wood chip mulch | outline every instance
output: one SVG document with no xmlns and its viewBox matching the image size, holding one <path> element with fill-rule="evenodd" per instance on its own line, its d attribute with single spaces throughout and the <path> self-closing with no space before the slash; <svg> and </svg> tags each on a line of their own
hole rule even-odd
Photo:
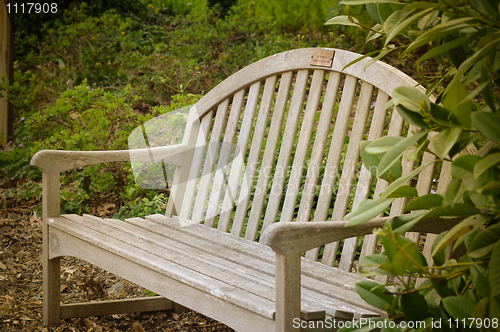
<svg viewBox="0 0 500 332">
<path fill-rule="evenodd" d="M 0 258 L 0 331 L 28 331 L 58 331 L 83 331 L 87 332 L 114 331 L 132 331 L 137 332 L 160 331 L 234 331 L 218 322 L 192 311 L 188 311 L 177 314 L 171 310 L 167 311 L 113 315 L 99 317 L 77 318 L 65 320 L 57 327 L 46 327 L 42 320 L 42 269 L 41 260 L 42 236 L 41 219 L 36 216 L 33 211 L 38 202 L 34 201 L 13 202 L 4 196 L 5 189 L 0 188 Z M 64 258 L 61 262 L 61 299 L 63 303 L 71 303 L 122 298 L 143 297 L 148 291 L 123 279 L 76 258 Z"/>
</svg>

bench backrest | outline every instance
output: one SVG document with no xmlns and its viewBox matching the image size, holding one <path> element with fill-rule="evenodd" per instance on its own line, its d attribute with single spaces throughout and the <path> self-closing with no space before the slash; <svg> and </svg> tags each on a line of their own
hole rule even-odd
<svg viewBox="0 0 500 332">
<path fill-rule="evenodd" d="M 191 110 L 183 143 L 193 148 L 185 165 L 176 169 L 166 215 L 190 219 L 232 234 L 256 241 L 263 230 L 274 222 L 343 220 L 344 216 L 363 200 L 378 194 L 388 185 L 385 180 L 379 180 L 372 186 L 372 175 L 360 162 L 360 140 L 373 140 L 384 135 L 405 136 L 417 129 L 406 125 L 398 113 L 385 107 L 394 88 L 401 85 L 417 86 L 417 82 L 398 70 L 379 61 L 365 68 L 369 59 L 364 59 L 349 67 L 343 68 L 361 55 L 341 50 L 308 48 L 285 52 L 261 60 L 239 71 L 221 83 L 200 100 Z M 333 265 L 341 245 L 340 268 L 351 272 L 359 240 L 354 238 L 309 251 L 305 257 L 315 260 L 321 257 L 323 263 Z M 434 169 L 430 167 L 420 175 L 416 186 L 419 194 L 429 193 L 433 182 Z M 376 237 L 367 235 L 364 241 L 361 255 L 373 253 L 376 246 Z M 390 214 L 397 215 L 403 213 L 404 199 L 397 199 L 391 207 Z M 414 164 L 403 158 L 403 174 L 413 170 Z M 441 178 L 439 191 L 447 181 Z M 424 159 L 433 159 L 432 155 L 426 154 Z"/>
</svg>

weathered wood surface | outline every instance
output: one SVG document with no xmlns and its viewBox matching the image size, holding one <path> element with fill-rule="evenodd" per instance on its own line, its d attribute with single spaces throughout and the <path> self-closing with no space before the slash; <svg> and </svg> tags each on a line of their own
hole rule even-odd
<svg viewBox="0 0 500 332">
<path fill-rule="evenodd" d="M 331 69 L 310 64 L 313 49 L 300 49 L 271 56 L 246 67 L 217 86 L 191 108 L 182 145 L 166 147 L 129 151 L 79 152 L 41 151 L 33 157 L 32 164 L 42 169 L 44 177 L 44 320 L 49 324 L 57 324 L 60 319 L 75 315 L 99 312 L 102 306 L 82 304 L 59 307 L 59 257 L 67 255 L 79 257 L 154 291 L 181 305 L 203 313 L 240 331 L 292 331 L 291 320 L 299 316 L 305 319 L 322 319 L 329 317 L 347 320 L 384 314 L 365 303 L 355 292 L 356 275 L 350 273 L 354 265 L 359 236 L 366 235 L 361 251 L 362 256 L 376 252 L 377 237 L 370 234 L 374 228 L 382 226 L 388 219 L 380 216 L 367 223 L 353 227 L 345 227 L 344 215 L 362 201 L 379 195 L 388 186 L 384 180 L 377 180 L 372 194 L 373 177 L 370 171 L 360 165 L 360 142 L 366 139 L 373 140 L 383 136 L 412 135 L 417 129 L 407 125 L 399 114 L 385 107 L 393 88 L 402 85 L 417 86 L 416 82 L 392 67 L 378 62 L 365 69 L 366 59 L 348 68 L 343 67 L 360 55 L 336 49 Z M 131 159 L 164 162 L 177 166 L 165 216 L 157 215 L 120 221 L 89 216 L 59 215 L 59 172 L 96 163 Z M 430 220 L 415 226 L 416 232 L 441 232 L 454 224 L 456 220 L 446 222 Z M 429 193 L 435 171 L 430 167 L 419 176 L 416 186 L 419 194 Z M 401 214 L 406 199 L 397 199 L 391 206 L 390 217 Z M 403 175 L 412 171 L 414 163 L 403 160 Z M 448 181 L 443 175 L 437 188 L 439 193 Z M 138 305 L 125 303 L 122 310 L 134 310 Z M 424 251 L 430 252 L 430 244 L 426 243 Z M 341 244 L 343 255 L 336 255 Z M 337 261 L 340 268 L 332 268 Z M 305 251 L 306 258 L 299 257 Z"/>
<path fill-rule="evenodd" d="M 70 304 L 65 304 L 61 305 L 61 319 L 71 318 L 118 314 L 126 312 L 143 312 L 174 309 L 171 301 L 161 296 L 156 297 L 140 298 L 118 300 L 102 301 Z"/>
</svg>

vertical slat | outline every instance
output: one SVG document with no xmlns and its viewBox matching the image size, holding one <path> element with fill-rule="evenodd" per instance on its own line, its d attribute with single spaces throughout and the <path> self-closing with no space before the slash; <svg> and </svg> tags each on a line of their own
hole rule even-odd
<svg viewBox="0 0 500 332">
<path fill-rule="evenodd" d="M 309 166 L 307 171 L 306 180 L 297 218 L 298 221 L 309 221 L 313 202 L 315 195 L 322 162 L 324 155 L 330 127 L 332 124 L 332 117 L 337 94 L 340 82 L 340 74 L 336 72 L 331 72 L 329 78 L 319 122 L 314 145 L 312 150 L 312 154 Z"/>
<path fill-rule="evenodd" d="M 249 184 L 248 188 L 242 187 L 240 193 L 233 223 L 231 230 L 231 234 L 241 237 L 249 203 L 252 196 L 252 187 L 257 173 L 257 169 L 263 146 L 263 141 L 265 136 L 272 104 L 274 97 L 276 88 L 277 76 L 275 75 L 266 79 L 258 116 L 253 137 L 245 175 L 246 179 L 244 184 Z"/>
<path fill-rule="evenodd" d="M 354 76 L 347 75 L 343 86 L 341 99 L 332 137 L 331 144 L 325 169 L 315 213 L 314 217 L 314 221 L 326 221 L 332 197 L 335 182 L 338 174 L 339 166 L 350 117 L 356 91 L 357 80 Z M 319 248 L 315 248 L 306 252 L 306 258 L 313 260 L 318 260 Z"/>
<path fill-rule="evenodd" d="M 300 318 L 301 302 L 301 283 L 300 279 L 301 275 L 301 258 L 300 254 L 283 255 L 283 254 L 276 253 L 275 272 L 276 287 L 275 300 L 276 305 L 275 322 L 276 326 L 275 331 L 278 332 L 300 331 L 300 327 L 295 327 L 294 319 Z"/>
<path fill-rule="evenodd" d="M 239 151 L 237 151 L 238 155 L 232 161 L 232 163 L 226 190 L 225 189 L 224 198 L 218 225 L 218 229 L 226 232 L 228 231 L 233 210 L 244 165 L 244 158 L 245 158 L 252 129 L 261 88 L 261 83 L 259 80 L 250 87 L 243 120 L 239 134 L 237 146 Z"/>
<path fill-rule="evenodd" d="M 299 188 L 301 184 L 303 171 L 307 155 L 309 150 L 312 133 L 316 118 L 317 111 L 324 83 L 325 72 L 322 70 L 315 70 L 310 88 L 303 120 L 295 155 L 293 161 L 291 174 L 288 183 L 280 221 L 290 221 L 292 220 L 299 191 Z"/>
<path fill-rule="evenodd" d="M 268 185 L 272 174 L 273 164 L 281 135 L 282 127 L 285 111 L 289 97 L 292 80 L 292 72 L 287 72 L 282 75 L 273 113 L 270 127 L 259 176 L 253 199 L 245 237 L 246 239 L 255 240 L 258 232 L 267 192 Z M 242 210 L 243 205 L 239 204 L 237 208 L 235 219 L 240 223 L 238 228 L 243 228 L 243 222 L 247 213 L 246 208 Z M 248 202 L 245 202 L 246 206 L 248 206 Z"/>
<path fill-rule="evenodd" d="M 43 238 L 42 258 L 43 272 L 43 320 L 48 326 L 57 325 L 60 321 L 60 258 L 50 259 L 50 229 L 50 218 L 60 216 L 60 173 L 48 173 L 42 172 L 42 194 Z"/>
<path fill-rule="evenodd" d="M 387 110 L 385 106 L 388 100 L 388 95 L 379 90 L 376 101 L 374 113 L 370 127 L 368 138 L 368 140 L 372 141 L 382 136 L 385 122 L 387 114 Z M 371 172 L 363 165 L 361 170 L 356 189 L 356 191 L 352 207 L 354 211 L 360 203 L 368 198 L 373 177 Z M 345 271 L 351 271 L 358 245 L 359 237 L 352 237 L 354 238 L 349 238 L 344 241 L 342 253 L 339 265 L 339 268 Z"/>
<path fill-rule="evenodd" d="M 205 153 L 206 153 L 207 139 L 213 116 L 214 112 L 212 111 L 205 115 L 201 124 L 201 129 L 198 135 L 198 139 L 197 141 L 189 176 L 181 209 L 180 216 L 181 217 L 186 219 L 190 219 L 191 215 L 191 211 L 194 201 L 194 196 L 195 196 L 199 173 L 202 165 Z"/>
<path fill-rule="evenodd" d="M 189 176 L 194 151 L 198 137 L 199 130 L 201 125 L 196 106 L 193 106 L 189 113 L 187 124 L 182 144 L 188 148 L 187 153 L 185 154 L 182 166 L 177 167 L 173 179 L 166 211 L 166 216 L 171 216 L 180 212 L 186 186 Z"/>
<path fill-rule="evenodd" d="M 198 190 L 196 198 L 195 206 L 193 211 L 192 220 L 196 222 L 201 222 L 204 213 L 208 195 L 213 173 L 214 166 L 215 166 L 220 145 L 219 143 L 226 124 L 226 119 L 229 103 L 229 99 L 226 99 L 220 104 L 218 106 L 210 140 L 209 146 L 203 169 L 201 178 L 198 186 Z"/>
<path fill-rule="evenodd" d="M 216 218 L 219 212 L 219 204 L 220 198 L 225 182 L 230 157 L 233 152 L 234 142 L 245 95 L 245 89 L 242 89 L 235 94 L 233 100 L 226 130 L 221 150 L 217 167 L 215 174 L 207 210 L 207 215 L 205 221 L 205 225 L 212 227 L 214 226 Z"/>
<path fill-rule="evenodd" d="M 333 221 L 343 220 L 350 199 L 350 195 L 355 173 L 359 159 L 360 143 L 364 136 L 366 129 L 367 119 L 373 91 L 373 86 L 363 81 L 361 89 L 353 125 L 348 146 L 338 190 L 332 217 Z M 322 263 L 332 266 L 336 256 L 338 247 L 338 243 L 334 242 L 326 245 L 322 259 Z"/>
<path fill-rule="evenodd" d="M 287 173 L 287 169 L 289 165 L 292 150 L 295 140 L 299 118 L 303 105 L 303 101 L 309 74 L 309 70 L 301 70 L 298 73 L 293 94 L 284 134 L 282 145 L 280 151 L 272 184 L 269 200 L 264 219 L 262 231 L 275 222 L 282 196 L 284 184 Z"/>
<path fill-rule="evenodd" d="M 390 97 L 387 94 L 379 90 L 375 107 L 374 114 L 372 121 L 372 125 L 370 129 L 369 138 L 367 139 L 372 140 L 381 137 L 383 132 L 386 116 L 387 118 L 387 109 L 385 106 Z M 374 254 L 376 249 L 376 245 L 378 238 L 376 235 L 371 234 L 364 237 L 363 246 L 361 252 L 361 257 L 368 255 Z M 374 197 L 378 196 L 378 194 L 382 192 L 381 183 L 379 184 L 377 181 L 377 187 L 380 192 L 374 191 Z M 377 126 L 378 123 L 381 123 L 381 126 Z M 372 136 L 372 132 L 373 134 L 373 139 Z"/>
</svg>

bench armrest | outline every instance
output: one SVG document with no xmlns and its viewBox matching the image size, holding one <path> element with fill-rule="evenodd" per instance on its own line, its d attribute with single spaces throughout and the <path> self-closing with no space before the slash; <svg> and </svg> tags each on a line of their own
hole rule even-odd
<svg viewBox="0 0 500 332">
<path fill-rule="evenodd" d="M 187 149 L 185 145 L 175 145 L 171 146 L 131 150 L 97 151 L 72 151 L 50 150 L 43 150 L 36 153 L 31 160 L 31 165 L 38 167 L 43 173 L 58 173 L 89 165 L 107 162 L 124 161 L 148 161 L 155 162 L 167 158 L 166 163 L 178 166 L 182 165 L 185 153 Z"/>
<path fill-rule="evenodd" d="M 376 228 L 381 228 L 392 217 L 383 217 L 379 218 L 375 218 L 365 223 L 354 226 L 346 227 L 346 221 L 310 222 L 278 222 L 268 227 L 264 232 L 260 242 L 271 247 L 275 252 L 285 255 L 301 253 L 306 251 L 326 244 L 332 242 L 342 240 L 347 238 L 369 234 Z M 437 233 L 448 230 L 461 220 L 460 218 L 448 219 L 431 218 L 419 221 L 410 231 Z"/>
</svg>

